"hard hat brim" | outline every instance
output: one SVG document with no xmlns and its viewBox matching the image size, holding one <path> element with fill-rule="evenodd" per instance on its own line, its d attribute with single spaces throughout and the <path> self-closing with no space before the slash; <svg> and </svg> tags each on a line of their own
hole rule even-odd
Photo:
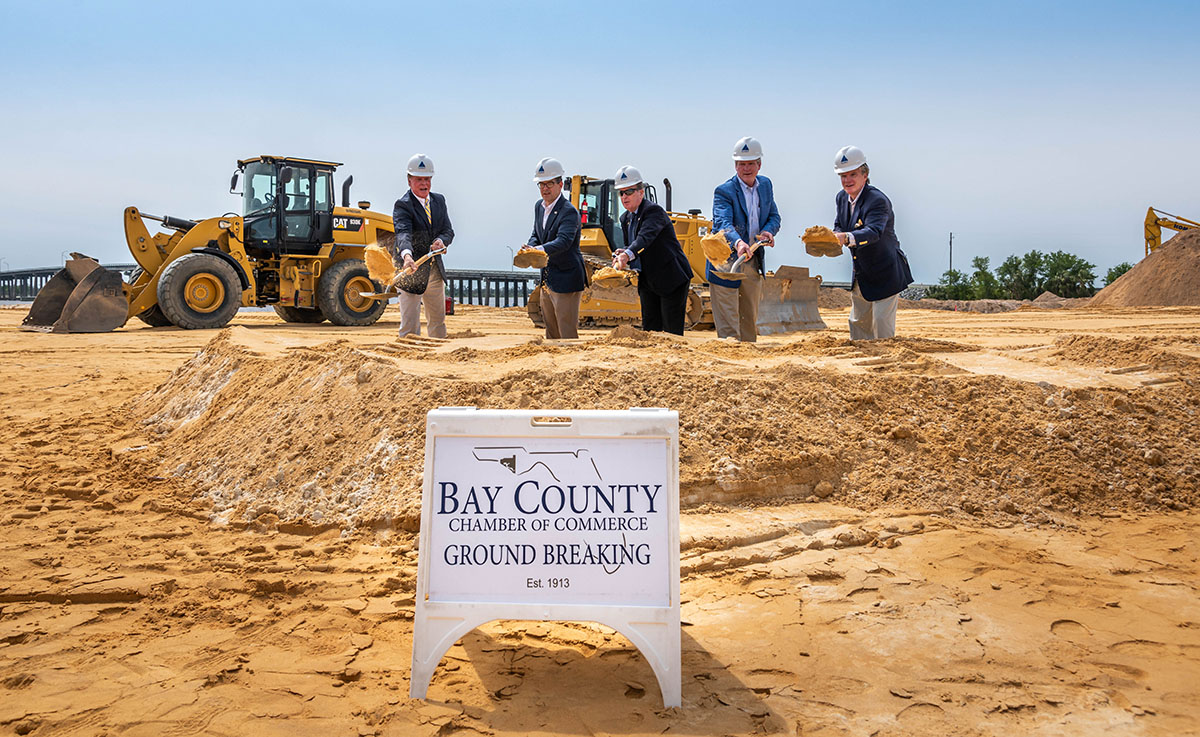
<svg viewBox="0 0 1200 737">
<path fill-rule="evenodd" d="M 565 177 L 561 174 L 555 174 L 555 175 L 536 177 L 532 178 L 534 183 L 539 183 Z"/>
<path fill-rule="evenodd" d="M 867 164 L 864 160 L 863 162 L 851 165 L 835 166 L 835 173 L 840 174 L 847 173 L 858 169 Z"/>
<path fill-rule="evenodd" d="M 434 176 L 434 172 L 408 172 L 408 175 L 419 178 L 431 178 Z"/>
<path fill-rule="evenodd" d="M 762 159 L 762 155 L 752 156 L 736 154 L 731 157 L 735 162 L 740 161 L 757 161 Z"/>
</svg>

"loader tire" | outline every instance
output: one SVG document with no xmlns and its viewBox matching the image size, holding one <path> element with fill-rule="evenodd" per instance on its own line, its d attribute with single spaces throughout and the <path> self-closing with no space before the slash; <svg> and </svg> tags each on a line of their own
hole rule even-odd
<svg viewBox="0 0 1200 737">
<path fill-rule="evenodd" d="M 341 326 L 365 326 L 373 324 L 381 317 L 387 306 L 386 301 L 366 299 L 359 295 L 364 292 L 380 292 L 384 289 L 370 278 L 367 267 L 362 260 L 350 258 L 332 263 L 319 277 L 317 289 L 317 302 L 321 312 L 331 323 Z"/>
<path fill-rule="evenodd" d="M 319 309 L 313 308 L 300 308 L 276 304 L 273 308 L 277 315 L 285 321 L 291 323 L 321 323 L 326 319 L 324 314 Z"/>
<path fill-rule="evenodd" d="M 212 329 L 224 327 L 231 321 L 241 305 L 241 283 L 234 269 L 218 257 L 203 253 L 189 253 L 168 264 L 159 280 L 157 291 L 158 305 L 165 316 L 176 326 L 186 329 Z"/>
<path fill-rule="evenodd" d="M 136 316 L 139 320 L 152 327 L 164 327 L 172 325 L 171 321 L 163 314 L 157 303 Z M 134 285 L 145 271 L 140 267 L 135 267 L 131 272 L 129 284 Z"/>
<path fill-rule="evenodd" d="M 156 304 L 151 307 L 136 316 L 136 317 L 149 326 L 154 327 L 162 327 L 171 326 L 172 322 L 166 316 L 162 311 L 159 305 Z"/>
</svg>

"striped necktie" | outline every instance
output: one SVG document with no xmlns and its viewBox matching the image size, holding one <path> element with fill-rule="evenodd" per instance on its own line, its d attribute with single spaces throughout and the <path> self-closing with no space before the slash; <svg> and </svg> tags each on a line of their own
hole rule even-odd
<svg viewBox="0 0 1200 737">
<path fill-rule="evenodd" d="M 424 209 L 426 213 L 428 221 L 432 226 L 432 219 L 430 205 L 430 198 L 427 197 L 424 202 Z"/>
</svg>

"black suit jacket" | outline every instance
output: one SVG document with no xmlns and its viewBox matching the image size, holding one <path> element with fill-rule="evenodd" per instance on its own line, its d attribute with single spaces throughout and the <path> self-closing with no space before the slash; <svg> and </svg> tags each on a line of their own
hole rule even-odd
<svg viewBox="0 0 1200 737">
<path fill-rule="evenodd" d="M 630 265 L 640 271 L 639 284 L 644 285 L 656 294 L 665 296 L 673 293 L 689 281 L 693 274 L 691 266 L 675 234 L 674 228 L 665 209 L 645 198 L 635 213 L 625 211 L 620 220 L 628 249 L 633 252 L 635 259 Z"/>
<path fill-rule="evenodd" d="M 418 198 L 409 190 L 395 204 L 393 214 L 395 233 L 395 251 L 394 256 L 398 261 L 404 250 L 410 250 L 415 260 L 429 252 L 433 241 L 440 238 L 445 245 L 450 246 L 454 236 L 444 196 L 430 192 L 429 199 L 432 222 L 427 217 L 423 206 Z M 443 281 L 446 279 L 445 269 L 440 255 L 434 258 L 434 265 Z"/>
<path fill-rule="evenodd" d="M 895 216 L 889 199 L 878 189 L 868 184 L 863 188 L 852 214 L 848 196 L 844 190 L 838 192 L 835 198 L 837 212 L 834 231 L 848 233 L 851 238 L 850 249 L 853 261 L 853 281 L 858 285 L 863 297 L 869 301 L 878 301 L 899 293 L 913 281 L 907 258 L 901 249 L 895 230 Z"/>
<path fill-rule="evenodd" d="M 584 263 L 580 250 L 580 215 L 567 199 L 560 196 L 553 208 L 543 228 L 543 202 L 540 198 L 534 205 L 534 227 L 527 245 L 543 247 L 549 258 L 546 267 L 542 269 L 542 279 L 549 289 L 557 293 L 569 293 L 582 291 L 587 285 Z"/>
</svg>

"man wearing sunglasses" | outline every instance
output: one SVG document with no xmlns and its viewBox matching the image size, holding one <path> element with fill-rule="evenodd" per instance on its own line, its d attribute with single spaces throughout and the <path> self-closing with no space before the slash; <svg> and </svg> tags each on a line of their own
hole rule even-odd
<svg viewBox="0 0 1200 737">
<path fill-rule="evenodd" d="M 545 296 L 541 303 L 545 320 L 545 337 L 549 339 L 577 338 L 580 299 L 587 282 L 583 258 L 580 249 L 580 214 L 567 198 L 562 197 L 564 169 L 558 160 L 548 157 L 539 161 L 535 171 L 534 180 L 542 197 L 534 205 L 534 226 L 527 245 L 543 251 L 547 254 L 547 264 L 542 270 L 542 280 L 546 287 Z"/>
<path fill-rule="evenodd" d="M 621 269 L 631 268 L 639 272 L 638 285 L 643 330 L 666 332 L 683 335 L 687 300 L 692 269 L 680 245 L 669 217 L 662 207 L 646 199 L 643 178 L 636 168 L 627 165 L 620 168 L 613 178 L 624 212 L 620 219 L 627 247 L 614 252 L 612 268 Z"/>
<path fill-rule="evenodd" d="M 733 153 L 735 175 L 715 189 L 713 209 L 713 231 L 724 231 L 730 247 L 730 259 L 746 255 L 745 261 L 737 268 L 744 277 L 739 281 L 723 279 L 715 275 L 712 262 L 706 263 L 706 278 L 709 282 L 714 324 L 719 338 L 735 337 L 741 342 L 756 342 L 758 305 L 761 297 L 765 267 L 763 248 L 774 246 L 774 235 L 779 232 L 781 219 L 773 195 L 773 188 L 770 179 L 759 175 L 762 163 L 762 146 L 755 138 L 745 137 L 736 142 Z M 751 244 L 758 247 L 751 253 Z M 718 266 L 727 269 L 732 265 Z"/>
</svg>

